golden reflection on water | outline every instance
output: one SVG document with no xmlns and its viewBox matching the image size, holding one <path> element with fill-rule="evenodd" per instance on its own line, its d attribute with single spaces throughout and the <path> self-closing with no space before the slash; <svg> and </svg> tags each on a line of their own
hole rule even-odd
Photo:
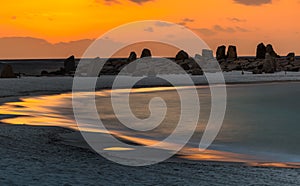
<svg viewBox="0 0 300 186">
<path fill-rule="evenodd" d="M 63 115 L 57 110 L 54 108 L 58 108 L 65 104 L 65 99 L 70 98 L 70 94 L 62 94 L 58 95 L 42 96 L 30 98 L 22 98 L 17 102 L 10 102 L 0 106 L 1 114 L 4 115 L 10 115 L 15 117 L 13 117 L 0 120 L 1 122 L 9 124 L 13 124 L 17 125 L 22 124 L 37 126 L 58 126 L 70 128 L 75 129 L 77 128 L 75 122 L 71 119 Z"/>
<path fill-rule="evenodd" d="M 77 125 L 71 113 L 64 115 L 62 111 L 58 110 L 60 108 L 72 108 L 71 102 L 72 96 L 71 92 L 65 94 L 53 95 L 32 97 L 28 98 L 21 98 L 20 101 L 14 102 L 10 102 L 0 105 L 0 114 L 3 115 L 13 116 L 7 118 L 1 119 L 0 122 L 4 123 L 17 125 L 22 124 L 37 126 L 55 126 L 68 128 L 78 130 Z M 282 167 L 285 168 L 300 168 L 300 163 L 259 163 L 255 161 L 255 157 L 249 157 L 251 156 L 221 151 L 209 150 L 201 151 L 197 148 L 184 147 L 177 155 L 182 158 L 191 160 L 233 162 L 242 162 L 252 166 Z M 75 93 L 81 96 L 87 96 L 93 94 L 104 97 L 109 95 L 112 91 L 116 91 L 119 93 L 123 93 L 127 91 L 134 93 L 139 93 L 163 91 L 170 91 L 176 89 L 173 87 L 159 87 L 157 88 L 141 88 L 135 89 L 105 90 L 94 93 L 89 93 L 85 92 L 79 93 Z M 160 141 L 134 137 L 124 135 L 116 131 L 110 131 L 109 133 L 121 139 L 134 142 L 141 145 L 150 146 L 159 143 Z M 112 146 L 102 150 L 111 151 L 125 151 L 134 150 L 134 148 L 130 148 L 116 147 Z M 95 132 L 106 133 L 106 131 L 87 127 L 82 129 L 87 132 Z M 161 148 L 167 147 L 168 145 L 172 146 L 172 144 L 164 144 Z"/>
</svg>

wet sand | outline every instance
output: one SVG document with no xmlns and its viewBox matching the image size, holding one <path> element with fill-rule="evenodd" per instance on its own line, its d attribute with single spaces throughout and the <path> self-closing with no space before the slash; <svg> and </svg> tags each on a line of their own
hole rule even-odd
<svg viewBox="0 0 300 186">
<path fill-rule="evenodd" d="M 251 185 L 300 185 L 300 169 L 288 168 L 264 167 L 257 167 L 249 166 L 239 163 L 230 163 L 180 160 L 175 157 L 164 162 L 155 165 L 143 167 L 128 167 L 119 165 L 111 162 L 103 158 L 99 155 L 88 149 L 73 146 L 64 142 L 62 136 L 73 133 L 72 130 L 56 127 L 36 127 L 20 125 L 9 125 L 1 124 L 0 136 L 1 140 L 0 147 L 0 153 L 1 157 L 0 164 L 1 168 L 0 173 L 0 185 L 38 185 L 42 184 L 49 185 L 119 185 L 127 184 L 134 185 L 164 185 L 168 184 L 177 185 Z"/>
</svg>

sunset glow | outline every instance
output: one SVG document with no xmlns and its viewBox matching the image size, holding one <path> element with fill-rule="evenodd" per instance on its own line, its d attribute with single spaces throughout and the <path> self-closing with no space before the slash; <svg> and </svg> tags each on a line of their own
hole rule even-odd
<svg viewBox="0 0 300 186">
<path fill-rule="evenodd" d="M 120 25 L 134 21 L 149 20 L 162 20 L 182 24 L 193 30 L 197 34 L 203 38 L 214 51 L 218 45 L 225 44 L 231 44 L 238 45 L 239 55 L 254 55 L 256 45 L 261 42 L 272 43 L 280 54 L 284 55 L 292 51 L 300 54 L 300 47 L 298 43 L 300 38 L 299 34 L 300 26 L 296 22 L 300 14 L 298 10 L 300 4 L 298 0 L 275 0 L 260 4 L 258 0 L 252 5 L 235 0 L 222 0 L 200 1 L 194 0 L 188 1 L 178 1 L 166 0 L 162 1 L 154 0 L 139 1 L 121 0 L 117 1 L 103 0 L 81 0 L 75 1 L 67 0 L 63 1 L 53 0 L 46 0 L 42 1 L 32 0 L 14 0 L 12 1 L 3 1 L 0 16 L 0 37 L 29 37 L 43 39 L 53 44 L 57 43 L 98 38 L 104 33 Z M 79 42 L 77 48 L 83 47 L 87 45 Z M 68 55 L 57 53 L 58 57 L 64 57 L 62 55 Z M 75 51 L 78 56 L 80 52 Z"/>
</svg>

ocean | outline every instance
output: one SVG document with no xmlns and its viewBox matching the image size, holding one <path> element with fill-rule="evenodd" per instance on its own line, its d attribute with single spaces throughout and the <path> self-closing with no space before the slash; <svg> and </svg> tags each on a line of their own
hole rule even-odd
<svg viewBox="0 0 300 186">
<path fill-rule="evenodd" d="M 240 156 L 250 156 L 244 161 L 274 162 L 289 162 L 300 163 L 299 135 L 300 127 L 299 123 L 300 119 L 299 109 L 300 107 L 300 83 L 296 82 L 282 83 L 240 84 L 227 86 L 227 107 L 224 121 L 221 129 L 217 137 L 209 149 L 220 152 L 237 154 L 230 159 L 244 159 Z M 96 104 L 99 115 L 106 128 L 138 143 L 151 140 L 155 143 L 164 139 L 173 132 L 180 117 L 180 103 L 178 95 L 175 89 L 161 87 L 159 88 L 148 88 L 134 89 L 130 96 L 130 102 L 132 110 L 136 117 L 141 119 L 145 119 L 150 116 L 149 105 L 149 101 L 155 97 L 159 97 L 163 98 L 168 107 L 165 119 L 160 125 L 152 130 L 144 132 L 132 130 L 122 125 L 114 113 L 111 103 L 110 90 L 102 90 L 97 92 L 96 100 Z M 1 114 L 0 121 L 9 124 L 21 124 L 55 126 L 61 126 L 76 129 L 77 127 L 73 114 L 71 93 L 23 98 L 19 102 L 7 103 L 0 106 L 0 110 L 5 112 Z M 197 89 L 201 107 L 198 124 L 193 136 L 188 142 L 185 147 L 186 151 L 183 150 L 183 155 L 190 149 L 197 149 L 206 125 L 210 112 L 211 99 L 209 86 L 199 86 Z M 89 113 L 92 105 L 82 104 L 84 110 L 87 118 L 94 120 L 94 118 L 89 118 Z M 93 127 L 86 125 L 87 129 L 93 131 Z M 188 151 L 189 157 L 194 158 Z M 86 96 L 83 92 L 80 96 Z M 113 90 L 122 92 L 123 90 Z M 190 132 L 187 127 L 186 132 Z M 197 154 L 201 152 L 194 152 Z"/>
</svg>

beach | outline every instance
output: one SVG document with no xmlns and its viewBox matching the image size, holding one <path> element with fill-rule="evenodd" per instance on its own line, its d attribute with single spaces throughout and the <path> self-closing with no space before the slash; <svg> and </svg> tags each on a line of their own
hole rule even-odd
<svg viewBox="0 0 300 186">
<path fill-rule="evenodd" d="M 73 185 L 77 184 L 98 185 L 118 185 L 122 184 L 139 185 L 165 184 L 178 185 L 251 185 L 300 185 L 300 170 L 297 166 L 285 164 L 268 162 L 253 164 L 242 162 L 229 162 L 215 161 L 207 159 L 199 160 L 195 160 L 183 158 L 177 155 L 159 164 L 143 167 L 129 167 L 116 164 L 102 157 L 90 149 L 78 132 L 67 127 L 43 126 L 28 126 L 25 122 L 14 125 L 1 124 L 0 136 L 1 140 L 0 153 L 2 157 L 0 161 L 1 169 L 0 183 L 11 185 L 40 185 L 41 181 L 44 185 Z M 56 95 L 72 91 L 72 77 L 23 77 L 20 79 L 1 79 L 1 97 L 0 102 L 2 105 L 9 102 L 15 102 L 21 99 L 45 95 Z M 262 75 L 258 75 L 246 74 L 242 76 L 240 72 L 224 73 L 227 84 L 245 84 L 299 81 L 300 77 L 298 73 L 290 73 L 286 74 L 282 73 Z M 158 80 L 151 79 L 151 82 L 142 82 L 138 87 L 149 86 L 169 86 Z M 107 76 L 106 79 L 107 84 L 100 84 L 95 88 L 98 90 L 109 88 L 114 76 Z M 200 85 L 205 85 L 207 80 L 202 76 L 193 76 L 194 83 Z M 1 113 L 1 121 L 3 118 L 16 117 Z"/>
<path fill-rule="evenodd" d="M 1 143 L 0 150 L 1 158 L 0 183 L 4 185 L 109 185 L 121 185 L 125 184 L 136 185 L 163 185 L 167 184 L 174 185 L 251 185 L 299 185 L 300 169 L 288 168 L 262 167 L 254 167 L 239 163 L 228 163 L 201 161 L 197 161 L 179 160 L 175 157 L 161 163 L 155 165 L 144 167 L 130 167 L 118 165 L 103 158 L 99 155 L 90 150 L 69 145 L 64 144 L 60 135 L 65 134 L 72 133 L 71 130 L 55 127 L 36 127 L 20 125 L 16 126 L 6 125 L 2 124 L 0 132 Z"/>
</svg>

